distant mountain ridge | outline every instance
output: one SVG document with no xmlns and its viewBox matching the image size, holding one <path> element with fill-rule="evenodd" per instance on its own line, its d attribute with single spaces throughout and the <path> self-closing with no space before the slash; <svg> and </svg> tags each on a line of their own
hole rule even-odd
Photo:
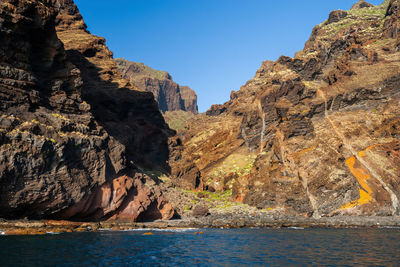
<svg viewBox="0 0 400 267">
<path fill-rule="evenodd" d="M 162 112 L 182 110 L 198 114 L 197 99 L 197 95 L 189 86 L 181 86 L 172 80 L 171 76 L 168 72 L 155 70 L 141 63 L 131 62 L 124 59 L 116 59 L 118 67 L 122 73 L 123 77 L 129 80 L 140 89 L 152 92 Z"/>
</svg>

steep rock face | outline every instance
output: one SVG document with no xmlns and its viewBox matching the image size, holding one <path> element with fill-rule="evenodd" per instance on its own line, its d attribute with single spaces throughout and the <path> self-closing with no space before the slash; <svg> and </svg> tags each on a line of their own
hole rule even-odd
<svg viewBox="0 0 400 267">
<path fill-rule="evenodd" d="M 87 30 L 80 14 L 72 0 L 61 0 L 55 2 L 59 10 L 56 27 L 58 36 L 63 43 L 69 60 L 80 69 L 83 81 L 82 95 L 92 107 L 93 114 L 106 130 L 120 141 L 126 148 L 127 160 L 148 168 L 156 168 L 161 165 L 168 172 L 168 154 L 167 139 L 170 132 L 161 114 L 158 110 L 152 94 L 147 92 L 143 92 L 123 78 L 119 71 L 112 54 L 105 44 L 105 39 L 91 34 Z"/>
<path fill-rule="evenodd" d="M 96 192 L 120 179 L 130 181 L 124 187 L 127 193 L 118 195 L 120 191 L 118 186 L 112 186 L 113 201 L 123 201 L 125 205 L 113 206 L 113 218 L 136 219 L 159 210 L 159 218 L 169 218 L 173 211 L 150 178 L 138 172 L 136 163 L 147 162 L 165 169 L 167 156 L 166 143 L 168 130 L 151 94 L 132 91 L 132 87 L 122 88 L 121 83 L 129 84 L 120 77 L 114 62 L 114 68 L 107 66 L 111 54 L 104 45 L 104 40 L 96 37 L 90 38 L 77 8 L 72 1 L 39 0 L 35 1 L 6 0 L 0 3 L 0 197 L 0 217 L 13 218 L 27 217 L 32 218 L 66 218 L 87 219 L 93 217 L 92 210 L 64 213 L 66 209 L 82 204 L 87 199 L 92 199 Z M 79 51 L 65 51 L 55 29 L 56 21 L 65 34 L 69 27 L 86 33 L 89 37 L 83 41 L 95 40 L 85 45 L 98 49 L 102 47 L 105 60 L 90 65 Z M 108 219 L 110 214 L 104 205 L 96 209 L 96 219 Z M 159 143 L 159 147 L 138 145 L 147 137 Z M 113 130 L 114 124 L 121 121 L 128 125 L 126 129 Z M 127 130 L 132 134 L 125 140 L 119 130 Z M 78 58 L 88 65 L 72 64 Z M 137 150 L 127 147 L 137 142 Z M 63 22 L 62 14 L 68 14 Z M 88 79 L 89 71 L 92 78 Z M 141 155 L 141 161 L 136 159 Z M 137 140 L 131 142 L 129 138 Z"/>
<path fill-rule="evenodd" d="M 197 96 L 194 90 L 187 86 L 180 86 L 180 94 L 183 101 L 184 106 L 184 110 L 197 114 L 198 112 L 197 100 Z"/>
<path fill-rule="evenodd" d="M 204 118 L 197 118 L 177 141 L 170 143 L 174 150 L 170 160 L 176 183 L 191 188 L 219 190 L 232 190 L 234 199 L 262 208 L 295 215 L 320 217 L 341 214 L 372 215 L 399 215 L 400 181 L 400 159 L 397 151 L 400 144 L 398 123 L 400 119 L 399 106 L 400 77 L 398 28 L 399 18 L 399 0 L 392 0 L 375 7 L 365 4 L 348 11 L 332 12 L 327 21 L 315 27 L 310 38 L 302 51 L 292 58 L 282 56 L 276 62 L 266 61 L 257 72 L 256 76 L 237 92 L 232 92 L 230 101 L 222 105 L 213 106 Z M 191 172 L 197 173 L 196 180 Z M 187 159 L 192 155 L 193 160 Z"/>
<path fill-rule="evenodd" d="M 187 111 L 196 114 L 198 113 L 197 100 L 197 96 L 193 90 L 186 86 L 181 86 L 174 82 L 168 72 L 155 70 L 141 63 L 130 62 L 123 59 L 117 59 L 117 64 L 122 73 L 123 77 L 128 79 L 136 86 L 144 91 L 148 91 L 153 93 L 159 107 L 162 112 L 181 110 Z"/>
</svg>

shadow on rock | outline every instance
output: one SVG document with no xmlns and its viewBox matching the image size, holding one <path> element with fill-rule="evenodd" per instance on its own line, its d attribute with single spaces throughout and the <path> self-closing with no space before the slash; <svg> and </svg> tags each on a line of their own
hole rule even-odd
<svg viewBox="0 0 400 267">
<path fill-rule="evenodd" d="M 132 90 L 128 88 L 122 88 L 116 83 L 106 81 L 101 78 L 99 73 L 103 70 L 90 63 L 78 50 L 68 50 L 67 53 L 69 59 L 80 69 L 84 83 L 82 91 L 82 98 L 89 104 L 94 115 L 99 124 L 105 128 L 109 135 L 113 137 L 126 147 L 126 157 L 128 164 L 138 165 L 147 169 L 156 169 L 168 173 L 170 172 L 170 168 L 167 162 L 169 157 L 168 142 L 168 137 L 175 133 L 168 128 L 154 100 L 152 93 Z"/>
</svg>

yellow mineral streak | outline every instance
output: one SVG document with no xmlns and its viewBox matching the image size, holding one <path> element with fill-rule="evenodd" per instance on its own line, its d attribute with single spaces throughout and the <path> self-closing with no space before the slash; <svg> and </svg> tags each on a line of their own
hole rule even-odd
<svg viewBox="0 0 400 267">
<path fill-rule="evenodd" d="M 359 168 L 354 167 L 357 161 L 356 157 L 354 156 L 353 156 L 346 160 L 346 163 L 352 173 L 356 178 L 361 187 L 360 192 L 360 198 L 357 200 L 348 203 L 341 207 L 342 211 L 344 209 L 352 208 L 358 205 L 359 206 L 369 203 L 372 199 L 372 190 L 367 183 L 367 181 L 371 176 L 366 170 Z M 358 156 L 363 156 L 365 155 L 365 151 L 361 151 Z"/>
<path fill-rule="evenodd" d="M 312 145 L 314 146 L 309 147 L 297 152 L 296 152 L 291 155 L 295 158 L 297 158 L 316 149 L 318 145 L 318 143 L 316 144 Z"/>
<path fill-rule="evenodd" d="M 325 104 L 325 117 L 331 125 L 333 130 L 336 134 L 342 141 L 345 146 L 353 155 L 354 159 L 353 158 L 354 164 L 357 160 L 367 171 L 367 175 L 369 179 L 370 175 L 369 174 L 370 172 L 373 176 L 383 187 L 389 194 L 392 201 L 392 215 L 400 215 L 400 207 L 398 198 L 391 188 L 387 185 L 383 179 L 375 169 L 365 160 L 364 161 L 365 152 L 356 153 L 352 145 L 351 141 L 346 138 L 341 132 L 330 117 L 328 110 L 328 102 L 326 97 L 323 91 L 317 88 L 317 94 L 324 100 Z M 371 195 L 372 191 L 365 189 L 366 194 L 360 192 L 360 199 L 352 204 L 347 204 L 343 206 L 348 209 L 347 205 L 354 206 L 361 203 L 368 203 L 372 199 Z M 358 181 L 360 181 L 359 177 L 356 176 Z M 365 182 L 366 179 L 360 179 Z M 364 170 L 361 172 L 365 174 Z"/>
<path fill-rule="evenodd" d="M 365 157 L 366 155 L 366 151 L 364 150 L 360 152 L 357 154 L 361 157 Z"/>
</svg>

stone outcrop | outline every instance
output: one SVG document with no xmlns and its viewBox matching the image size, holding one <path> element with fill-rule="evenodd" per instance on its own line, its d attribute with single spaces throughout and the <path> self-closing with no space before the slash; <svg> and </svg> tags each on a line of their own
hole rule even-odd
<svg viewBox="0 0 400 267">
<path fill-rule="evenodd" d="M 197 96 L 194 90 L 187 86 L 180 86 L 180 95 L 183 102 L 185 112 L 186 111 L 188 111 L 194 113 L 192 114 L 197 114 L 198 112 L 197 100 Z"/>
<path fill-rule="evenodd" d="M 158 103 L 159 109 L 164 113 L 168 111 L 174 111 L 181 110 L 191 112 L 195 114 L 198 114 L 197 99 L 197 95 L 189 86 L 181 86 L 172 80 L 172 77 L 167 72 L 155 70 L 141 63 L 132 62 L 122 59 L 117 59 L 116 61 L 121 72 L 124 78 L 128 79 L 136 86 L 142 90 L 152 92 Z"/>
<path fill-rule="evenodd" d="M 339 22 L 341 20 L 347 17 L 347 15 L 348 15 L 346 11 L 338 10 L 336 11 L 332 11 L 330 14 L 327 22 L 328 24 L 333 23 Z"/>
<path fill-rule="evenodd" d="M 275 62 L 265 60 L 253 79 L 236 92 L 232 92 L 230 101 L 222 105 L 215 105 L 204 115 L 194 118 L 182 135 L 169 143 L 172 151 L 170 162 L 174 176 L 173 182 L 189 189 L 216 191 L 232 190 L 232 199 L 263 209 L 296 216 L 315 217 L 341 215 L 372 215 L 383 216 L 400 215 L 399 205 L 400 191 L 400 159 L 399 155 L 400 139 L 399 124 L 400 85 L 399 12 L 400 0 L 392 0 L 375 7 L 362 1 L 351 10 L 332 12 L 327 21 L 315 27 L 303 50 L 297 53 L 294 58 L 282 56 Z"/>
<path fill-rule="evenodd" d="M 174 214 L 171 204 L 168 201 L 162 194 L 159 188 L 155 186 L 155 182 L 150 180 L 142 174 L 137 174 L 129 176 L 125 175 L 107 182 L 97 189 L 92 193 L 75 205 L 57 214 L 56 217 L 75 219 L 76 218 L 85 218 L 92 221 L 106 220 L 131 221 L 151 221 L 159 219 L 170 219 Z M 156 188 L 153 190 L 149 189 L 152 187 Z"/>
<path fill-rule="evenodd" d="M 360 0 L 360 1 L 353 5 L 351 9 L 352 10 L 360 9 L 362 8 L 373 7 L 373 5 L 369 3 L 364 0 Z"/>
<path fill-rule="evenodd" d="M 141 92 L 121 76 L 104 39 L 90 34 L 73 0 L 3 0 L 0 4 L 0 217 L 15 218 L 102 219 L 146 220 L 172 217 L 173 210 L 159 190 L 155 182 L 142 172 L 143 168 L 151 168 L 168 172 L 168 154 L 167 139 L 171 133 L 158 109 L 151 93 Z"/>
</svg>

